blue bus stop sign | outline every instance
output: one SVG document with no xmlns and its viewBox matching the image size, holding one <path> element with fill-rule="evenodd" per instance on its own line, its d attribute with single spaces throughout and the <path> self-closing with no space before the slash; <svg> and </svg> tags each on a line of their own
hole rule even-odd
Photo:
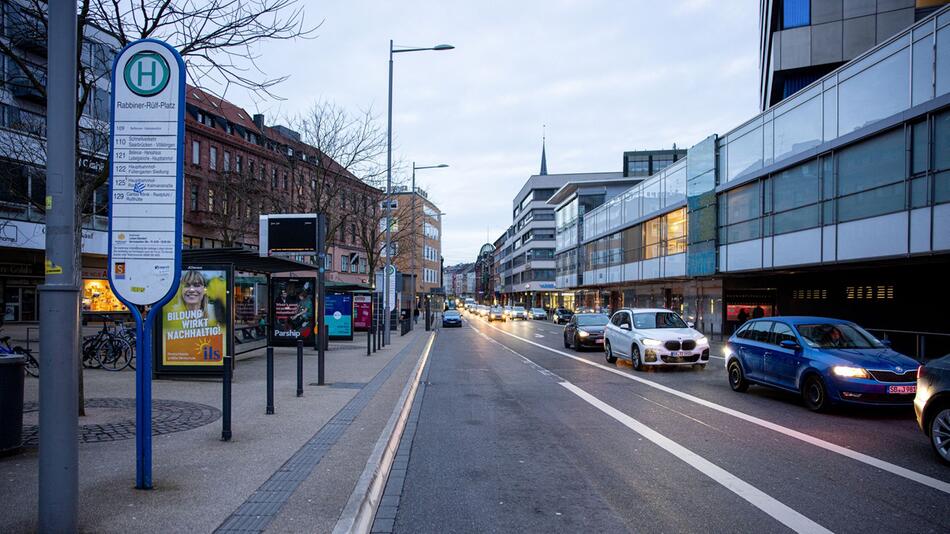
<svg viewBox="0 0 950 534">
<path fill-rule="evenodd" d="M 136 488 L 151 489 L 151 414 L 152 326 L 163 305 L 174 295 L 179 283 L 181 254 L 185 87 L 186 67 L 177 51 L 164 42 L 152 39 L 143 39 L 126 46 L 114 59 L 111 82 L 113 89 L 111 101 L 109 239 L 108 276 L 114 293 L 131 310 L 137 325 L 136 350 Z M 150 306 L 144 321 L 139 306 Z"/>
</svg>

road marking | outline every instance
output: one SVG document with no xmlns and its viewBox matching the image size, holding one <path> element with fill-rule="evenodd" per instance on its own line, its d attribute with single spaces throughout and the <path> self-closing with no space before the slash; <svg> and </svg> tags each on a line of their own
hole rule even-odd
<svg viewBox="0 0 950 534">
<path fill-rule="evenodd" d="M 611 406 L 570 382 L 564 381 L 559 384 L 604 413 L 655 444 L 734 493 L 754 506 L 796 532 L 821 533 L 831 533 L 829 530 L 729 472 L 660 433 Z"/>
<path fill-rule="evenodd" d="M 847 448 L 798 431 L 695 396 L 643 378 L 546 346 L 499 329 L 492 325 L 488 326 L 506 335 L 549 351 L 601 369 L 720 412 L 737 418 L 826 450 L 846 457 L 946 493 L 950 495 L 950 483 L 945 482 L 901 466 Z"/>
<path fill-rule="evenodd" d="M 542 334 L 535 333 L 534 336 L 537 338 L 543 338 L 546 337 Z"/>
</svg>

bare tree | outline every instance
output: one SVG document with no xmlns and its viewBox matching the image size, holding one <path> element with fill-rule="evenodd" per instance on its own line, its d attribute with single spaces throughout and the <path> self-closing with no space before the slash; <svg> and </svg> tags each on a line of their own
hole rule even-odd
<svg viewBox="0 0 950 534">
<path fill-rule="evenodd" d="M 225 169 L 211 174 L 207 180 L 209 194 L 207 198 L 198 199 L 199 207 L 199 221 L 218 233 L 224 247 L 229 247 L 245 243 L 248 237 L 256 236 L 258 232 L 259 218 L 262 206 L 269 208 L 283 204 L 283 197 L 277 194 L 269 184 L 258 176 L 251 176 L 249 172 L 232 169 Z"/>
</svg>

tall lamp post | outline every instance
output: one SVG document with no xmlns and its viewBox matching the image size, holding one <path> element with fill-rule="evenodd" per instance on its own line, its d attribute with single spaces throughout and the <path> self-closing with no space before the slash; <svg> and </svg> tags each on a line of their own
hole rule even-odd
<svg viewBox="0 0 950 534">
<path fill-rule="evenodd" d="M 417 226 L 416 228 L 417 215 L 415 202 L 417 197 L 416 190 L 415 176 L 417 170 L 442 168 L 446 168 L 450 165 L 444 164 L 426 166 L 417 166 L 413 161 L 412 184 L 412 203 L 411 207 L 412 213 L 412 231 L 413 247 L 411 261 L 411 271 L 414 277 L 412 291 L 410 314 L 410 328 L 414 321 L 416 308 L 416 300 L 417 294 L 416 289 L 418 281 L 415 262 L 417 254 L 415 249 L 415 245 L 417 238 Z M 425 236 L 423 231 L 423 248 L 425 252 Z M 425 267 L 425 262 L 423 259 L 423 270 Z M 423 216 L 423 222 L 425 222 L 425 216 Z"/>
<path fill-rule="evenodd" d="M 383 278 L 384 282 L 383 308 L 387 311 L 384 315 L 384 342 L 388 344 L 390 336 L 390 321 L 391 313 L 389 309 L 390 293 L 393 289 L 389 283 L 389 273 L 392 268 L 391 217 L 392 213 L 391 199 L 392 195 L 392 126 L 393 68 L 393 54 L 400 53 L 426 51 L 435 51 L 452 50 L 454 46 L 446 44 L 440 44 L 433 47 L 423 48 L 413 48 L 405 47 L 395 48 L 392 40 L 390 40 L 389 59 L 388 94 L 387 135 L 387 171 L 386 194 L 386 235 L 385 239 L 386 253 L 386 266 Z"/>
</svg>

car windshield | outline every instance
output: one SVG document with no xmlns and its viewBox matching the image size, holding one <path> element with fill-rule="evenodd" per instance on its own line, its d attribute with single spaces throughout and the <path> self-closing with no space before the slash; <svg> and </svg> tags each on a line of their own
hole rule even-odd
<svg viewBox="0 0 950 534">
<path fill-rule="evenodd" d="M 609 318 L 605 315 L 599 314 L 581 314 L 576 316 L 578 326 L 604 326 L 609 322 Z"/>
<path fill-rule="evenodd" d="M 802 324 L 796 325 L 796 329 L 808 345 L 817 348 L 844 348 L 859 349 L 884 348 L 883 344 L 871 335 L 856 325 L 844 323 L 820 323 L 818 324 Z"/>
<path fill-rule="evenodd" d="M 534 313 L 544 313 L 544 310 L 540 308 L 533 308 L 532 311 Z"/>
<path fill-rule="evenodd" d="M 458 312 L 454 310 L 449 310 L 444 313 L 444 317 L 448 317 L 452 318 L 460 316 Z"/>
<path fill-rule="evenodd" d="M 490 309 L 490 311 L 494 313 L 499 313 L 503 311 L 501 307 L 495 307 Z"/>
<path fill-rule="evenodd" d="M 523 307 L 517 306 L 512 308 L 514 312 L 515 311 L 525 311 L 525 308 Z"/>
<path fill-rule="evenodd" d="M 676 314 L 672 312 L 642 312 L 633 314 L 635 329 L 652 329 L 675 328 L 688 328 L 684 321 Z"/>
</svg>

